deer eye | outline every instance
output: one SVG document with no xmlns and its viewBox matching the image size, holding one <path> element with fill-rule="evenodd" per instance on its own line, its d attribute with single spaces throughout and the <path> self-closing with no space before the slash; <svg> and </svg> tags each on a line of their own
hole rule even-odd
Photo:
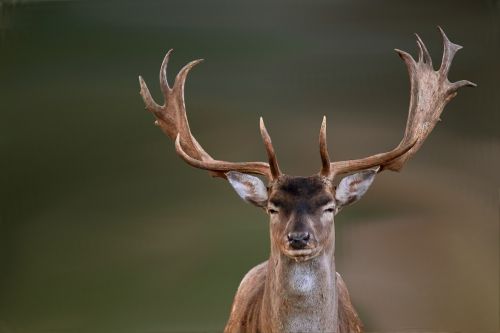
<svg viewBox="0 0 500 333">
<path fill-rule="evenodd" d="M 276 209 L 270 208 L 269 207 L 268 212 L 269 214 L 273 215 L 278 213 L 278 211 Z"/>
<path fill-rule="evenodd" d="M 326 208 L 324 211 L 324 213 L 333 213 L 334 212 L 334 208 L 332 207 L 328 207 L 330 208 Z"/>
</svg>

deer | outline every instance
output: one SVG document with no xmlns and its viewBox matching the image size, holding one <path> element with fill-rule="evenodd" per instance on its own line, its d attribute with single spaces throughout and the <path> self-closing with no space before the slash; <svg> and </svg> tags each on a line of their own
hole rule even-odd
<svg viewBox="0 0 500 333">
<path fill-rule="evenodd" d="M 367 191 L 378 173 L 387 170 L 399 172 L 410 158 L 418 151 L 437 123 L 446 104 L 455 97 L 459 88 L 466 86 L 476 87 L 475 83 L 465 80 L 454 82 L 448 81 L 448 73 L 455 54 L 462 47 L 451 42 L 442 29 L 438 27 L 443 40 L 443 53 L 439 70 L 434 70 L 431 57 L 425 44 L 417 33 L 418 60 L 416 60 L 407 52 L 395 49 L 406 65 L 410 79 L 410 102 L 406 126 L 402 140 L 393 150 L 358 159 L 332 162 L 327 148 L 326 117 L 323 117 L 319 135 L 319 148 L 322 166 L 318 173 L 308 177 L 287 175 L 281 171 L 272 142 L 261 116 L 260 130 L 269 162 L 232 162 L 214 159 L 202 147 L 191 133 L 187 117 L 184 98 L 184 86 L 188 74 L 202 59 L 191 61 L 179 71 L 171 88 L 167 80 L 167 67 L 172 50 L 168 51 L 161 65 L 159 78 L 164 104 L 160 105 L 155 102 L 143 78 L 139 75 L 140 93 L 147 109 L 153 114 L 157 126 L 175 142 L 175 152 L 189 165 L 209 172 L 212 176 L 226 180 L 243 200 L 263 210 L 269 217 L 270 249 L 269 259 L 251 269 L 243 278 L 237 290 L 224 333 L 326 332 L 355 333 L 363 331 L 363 324 L 352 304 L 347 287 L 335 266 L 335 238 L 334 217 L 344 208 L 358 201 Z M 266 185 L 257 175 L 267 179 Z M 338 183 L 336 177 L 345 175 Z"/>
</svg>

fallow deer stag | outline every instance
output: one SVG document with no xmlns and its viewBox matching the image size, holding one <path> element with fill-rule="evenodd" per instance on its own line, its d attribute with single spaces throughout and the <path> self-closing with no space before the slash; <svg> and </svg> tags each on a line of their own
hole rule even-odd
<svg viewBox="0 0 500 333">
<path fill-rule="evenodd" d="M 436 124 L 446 104 L 456 95 L 459 87 L 476 85 L 466 80 L 450 83 L 447 77 L 454 55 L 462 47 L 450 41 L 440 27 L 444 48 L 441 67 L 435 71 L 428 51 L 420 37 L 416 35 L 419 54 L 417 62 L 405 51 L 395 49 L 407 66 L 411 82 L 409 114 L 403 139 L 394 150 L 360 159 L 331 162 L 327 149 L 326 130 L 326 117 L 322 122 L 319 138 L 319 144 L 322 166 L 320 172 L 309 177 L 289 176 L 281 172 L 270 137 L 261 117 L 260 129 L 267 153 L 268 162 L 231 162 L 215 160 L 204 150 L 191 133 L 186 115 L 183 89 L 188 72 L 202 60 L 192 61 L 180 70 L 172 87 L 168 85 L 166 72 L 171 50 L 165 55 L 160 72 L 160 85 L 165 101 L 161 106 L 154 101 L 143 79 L 139 77 L 142 97 L 148 109 L 156 119 L 155 123 L 174 141 L 177 154 L 191 166 L 209 171 L 213 176 L 227 179 L 240 197 L 265 211 L 269 215 L 271 246 L 269 260 L 251 269 L 242 280 L 235 297 L 225 332 L 362 332 L 362 324 L 351 303 L 347 289 L 341 277 L 336 271 L 334 255 L 335 236 L 334 227 L 334 216 L 344 207 L 360 199 L 372 183 L 377 173 L 386 170 L 399 171 L 404 165 L 419 149 Z M 334 176 L 351 173 L 335 185 Z M 249 174 L 264 175 L 268 181 L 267 186 L 258 178 Z"/>
</svg>

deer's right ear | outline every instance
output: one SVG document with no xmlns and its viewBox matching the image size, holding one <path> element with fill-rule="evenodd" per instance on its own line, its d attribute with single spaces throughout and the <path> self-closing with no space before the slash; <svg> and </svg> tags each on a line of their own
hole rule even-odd
<svg viewBox="0 0 500 333">
<path fill-rule="evenodd" d="M 268 198 L 267 189 L 263 182 L 257 177 L 242 173 L 234 171 L 226 172 L 226 176 L 229 182 L 237 193 L 242 199 L 259 207 L 265 207 L 267 203 Z"/>
</svg>

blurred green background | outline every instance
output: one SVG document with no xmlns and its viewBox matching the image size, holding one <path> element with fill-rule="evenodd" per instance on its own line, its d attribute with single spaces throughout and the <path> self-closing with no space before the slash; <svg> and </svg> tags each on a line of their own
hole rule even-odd
<svg viewBox="0 0 500 333">
<path fill-rule="evenodd" d="M 355 158 L 390 149 L 400 141 L 406 118 L 409 85 L 405 66 L 392 49 L 398 48 L 416 53 L 413 32 L 421 34 L 438 66 L 442 47 L 436 25 L 442 25 L 451 40 L 466 47 L 456 57 L 449 77 L 452 81 L 467 79 L 480 84 L 478 89 L 463 89 L 449 105 L 433 134 L 401 174 L 382 173 L 362 202 L 336 216 L 337 263 L 368 332 L 498 332 L 499 308 L 499 91 L 500 2 L 496 1 L 239 1 L 185 1 L 133 2 L 0 1 L 0 198 L 0 333 L 63 332 L 220 332 L 226 322 L 234 293 L 245 272 L 267 258 L 269 248 L 267 218 L 263 213 L 242 202 L 226 183 L 185 165 L 175 154 L 172 142 L 155 127 L 140 98 L 137 75 L 143 75 L 154 96 L 161 101 L 157 78 L 162 58 L 169 48 L 175 48 L 168 74 L 171 81 L 182 65 L 198 57 L 207 59 L 191 73 L 186 88 L 187 107 L 193 132 L 213 157 L 237 161 L 266 159 L 258 130 L 258 116 L 264 116 L 283 169 L 286 173 L 310 175 L 320 169 L 317 138 L 322 115 L 328 115 L 330 153 L 337 159 Z"/>
</svg>

